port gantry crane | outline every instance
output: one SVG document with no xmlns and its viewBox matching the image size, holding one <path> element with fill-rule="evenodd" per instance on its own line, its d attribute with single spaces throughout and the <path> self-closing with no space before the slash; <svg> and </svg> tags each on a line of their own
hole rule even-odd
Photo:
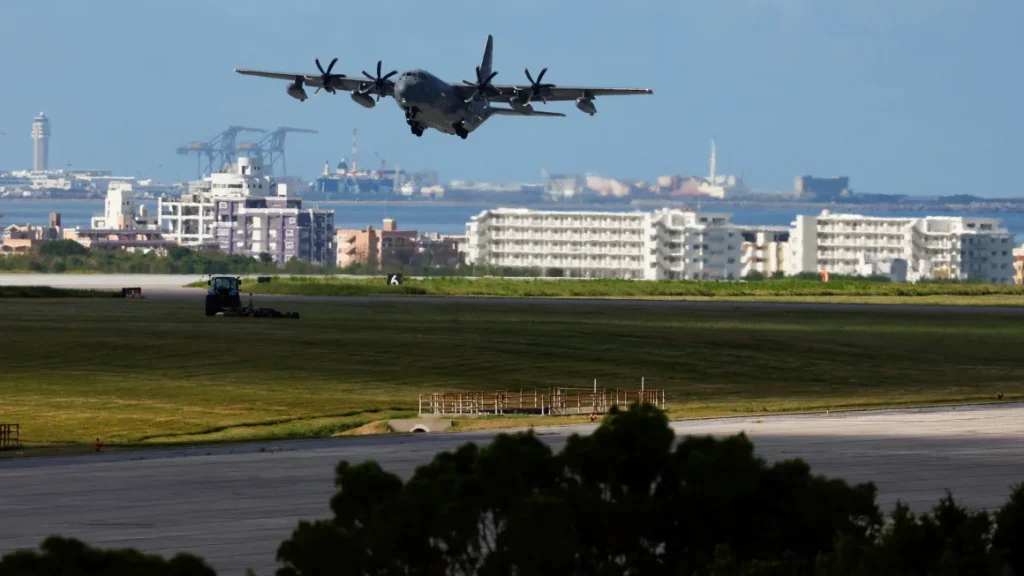
<svg viewBox="0 0 1024 576">
<path fill-rule="evenodd" d="M 317 134 L 317 130 L 287 127 L 279 127 L 256 143 L 245 142 L 239 145 L 238 152 L 246 151 L 250 156 L 261 156 L 265 170 L 270 174 L 274 174 L 274 166 L 280 162 L 282 176 L 287 177 L 285 157 L 285 138 L 287 133 L 300 133 Z"/>
</svg>

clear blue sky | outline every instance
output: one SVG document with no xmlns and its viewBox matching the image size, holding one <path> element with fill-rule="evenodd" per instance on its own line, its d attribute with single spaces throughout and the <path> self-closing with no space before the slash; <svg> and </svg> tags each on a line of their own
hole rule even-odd
<svg viewBox="0 0 1024 576">
<path fill-rule="evenodd" d="M 109 169 L 167 180 L 194 177 L 195 159 L 175 155 L 177 145 L 210 138 L 232 123 L 272 129 L 282 125 L 319 129 L 319 135 L 291 135 L 288 149 L 289 171 L 313 178 L 327 161 L 350 155 L 352 128 L 359 128 L 361 164 L 379 165 L 375 151 L 406 169 L 436 168 L 442 177 L 497 181 L 539 181 L 541 170 L 651 179 L 664 173 L 706 174 L 710 137 L 717 138 L 720 173 L 745 172 L 748 183 L 758 188 L 791 189 L 796 174 L 849 175 L 854 190 L 879 193 L 1019 195 L 1016 173 L 1024 148 L 1021 106 L 1024 2 L 1017 0 L 520 0 L 509 2 L 395 0 L 363 3 L 315 0 L 33 1 L 0 1 L 0 72 L 3 76 L 0 121 L 0 169 L 31 166 L 30 126 L 33 115 L 44 110 L 52 121 L 51 165 Z M 488 33 L 495 35 L 495 82 L 524 81 L 523 68 L 550 68 L 545 80 L 556 83 L 652 87 L 655 95 L 598 99 L 594 118 L 577 111 L 571 102 L 551 104 L 545 109 L 567 112 L 567 118 L 494 118 L 466 141 L 430 130 L 422 139 L 412 136 L 392 99 L 368 111 L 343 94 L 317 96 L 301 104 L 285 95 L 285 82 L 243 77 L 231 71 L 237 67 L 313 72 L 313 58 L 340 58 L 336 71 L 356 76 L 383 58 L 385 70 L 423 67 L 453 82 L 472 78 Z"/>
</svg>

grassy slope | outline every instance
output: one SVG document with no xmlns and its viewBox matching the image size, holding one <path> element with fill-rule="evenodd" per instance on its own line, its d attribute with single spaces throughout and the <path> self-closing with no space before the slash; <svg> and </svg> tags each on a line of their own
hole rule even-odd
<svg viewBox="0 0 1024 576">
<path fill-rule="evenodd" d="M 324 436 L 415 411 L 417 393 L 442 389 L 512 389 L 566 385 L 636 386 L 643 375 L 650 387 L 666 387 L 673 416 L 717 415 L 896 404 L 989 400 L 1000 389 L 1008 399 L 1024 397 L 1024 370 L 1015 353 L 1024 343 L 1024 327 L 1018 317 L 993 312 L 949 315 L 923 312 L 807 311 L 492 304 L 418 303 L 273 303 L 274 308 L 300 311 L 302 320 L 203 317 L 201 297 L 194 302 L 163 300 L 0 300 L 0 326 L 4 326 L 0 360 L 5 372 L 0 384 L 0 422 L 20 422 L 27 442 L 88 442 L 98 435 L 106 442 L 187 442 L 297 436 Z"/>
<path fill-rule="evenodd" d="M 0 286 L 0 298 L 106 298 L 121 297 L 120 291 L 108 291 L 77 289 L 69 289 L 55 288 L 47 286 Z"/>
<path fill-rule="evenodd" d="M 844 280 L 825 282 L 790 279 L 755 282 L 661 281 L 519 279 L 484 278 L 478 279 L 452 278 L 408 279 L 400 286 L 388 286 L 383 279 L 357 279 L 298 277 L 294 278 L 275 278 L 269 283 L 257 283 L 253 277 L 245 279 L 242 290 L 256 294 L 337 296 L 362 296 L 385 295 L 530 297 L 561 298 L 609 298 L 761 300 L 900 301 L 947 304 L 980 303 L 1007 305 L 1024 305 L 1024 287 L 977 284 L 899 284 Z M 189 286 L 206 286 L 202 281 Z"/>
</svg>

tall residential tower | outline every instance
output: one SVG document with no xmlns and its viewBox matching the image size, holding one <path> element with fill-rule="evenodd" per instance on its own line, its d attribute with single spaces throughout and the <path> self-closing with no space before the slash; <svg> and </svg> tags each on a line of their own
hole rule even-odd
<svg viewBox="0 0 1024 576">
<path fill-rule="evenodd" d="M 38 172 L 48 170 L 48 142 L 50 134 L 50 128 L 49 121 L 45 114 L 41 112 L 38 116 L 34 118 L 32 128 L 32 138 L 34 141 L 34 157 L 33 170 Z"/>
</svg>

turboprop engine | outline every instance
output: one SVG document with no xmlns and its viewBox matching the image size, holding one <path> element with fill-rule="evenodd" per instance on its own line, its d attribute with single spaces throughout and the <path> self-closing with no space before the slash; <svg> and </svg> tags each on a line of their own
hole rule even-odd
<svg viewBox="0 0 1024 576">
<path fill-rule="evenodd" d="M 293 83 L 288 85 L 287 89 L 287 93 L 292 97 L 296 99 L 301 101 L 305 101 L 308 97 L 303 87 L 303 83 L 300 77 Z"/>
<path fill-rule="evenodd" d="M 364 107 L 368 108 L 372 108 L 376 105 L 374 99 L 370 96 L 368 94 L 353 90 L 351 93 L 352 100 Z"/>
<path fill-rule="evenodd" d="M 578 109 L 592 116 L 596 113 L 596 109 L 593 103 L 589 98 L 581 97 L 576 99 L 575 103 Z"/>
<path fill-rule="evenodd" d="M 524 98 L 520 95 L 518 95 L 511 98 L 509 102 L 512 108 L 522 113 L 530 113 L 534 111 L 532 105 L 528 99 Z"/>
</svg>

